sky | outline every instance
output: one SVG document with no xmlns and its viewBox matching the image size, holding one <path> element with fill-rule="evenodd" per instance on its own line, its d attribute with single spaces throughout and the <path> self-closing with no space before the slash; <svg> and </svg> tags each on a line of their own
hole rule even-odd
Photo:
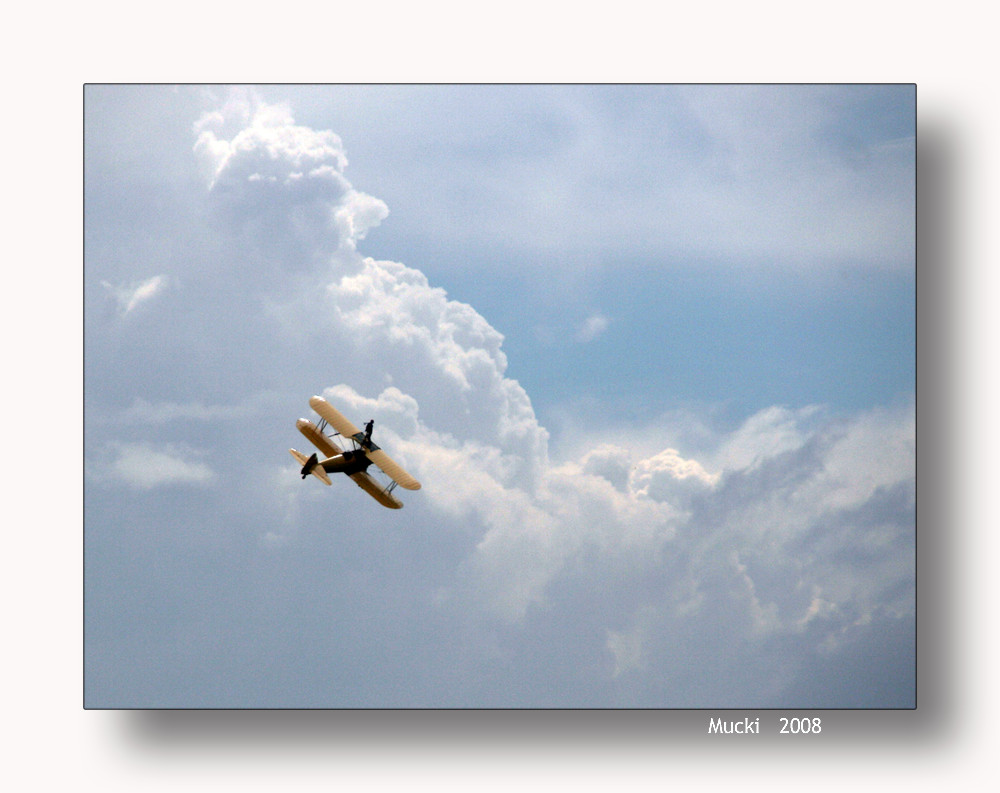
<svg viewBox="0 0 1000 793">
<path fill-rule="evenodd" d="M 911 85 L 197 86 L 88 85 L 84 92 L 85 704 L 89 707 L 375 707 L 906 708 L 915 704 L 915 91 Z M 343 476 L 330 487 L 301 479 L 287 448 L 309 449 L 294 426 L 320 393 L 357 423 L 375 418 L 375 440 L 424 484 L 399 511 L 384 510 Z"/>
</svg>

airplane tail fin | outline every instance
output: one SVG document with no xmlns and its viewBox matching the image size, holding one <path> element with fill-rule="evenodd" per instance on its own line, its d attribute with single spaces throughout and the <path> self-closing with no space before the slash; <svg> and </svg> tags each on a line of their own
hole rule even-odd
<svg viewBox="0 0 1000 793">
<path fill-rule="evenodd" d="M 289 449 L 290 453 L 302 466 L 301 472 L 303 480 L 310 472 L 327 485 L 331 485 L 332 483 L 322 465 L 318 464 L 317 454 L 313 454 L 309 457 L 294 449 Z"/>
</svg>

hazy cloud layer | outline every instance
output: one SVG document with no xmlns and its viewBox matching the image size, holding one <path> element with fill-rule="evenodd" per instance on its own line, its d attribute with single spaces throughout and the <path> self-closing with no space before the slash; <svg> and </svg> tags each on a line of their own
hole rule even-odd
<svg viewBox="0 0 1000 793">
<path fill-rule="evenodd" d="M 212 482 L 216 476 L 210 467 L 192 456 L 200 456 L 197 452 L 169 445 L 161 449 L 147 443 L 114 443 L 104 450 L 104 459 L 98 460 L 86 472 L 93 480 L 106 484 L 124 483 L 129 486 L 143 490 L 164 486 L 187 485 L 203 486 Z"/>
<path fill-rule="evenodd" d="M 427 111 L 413 118 L 404 140 L 385 145 L 393 125 L 382 120 L 407 98 L 392 87 L 339 99 L 359 104 L 358 115 L 384 123 L 358 129 L 350 150 L 360 169 L 359 149 L 390 164 L 381 180 L 392 195 L 405 192 L 398 182 L 411 179 L 426 187 L 419 203 L 398 220 L 401 238 L 432 239 L 435 251 L 451 243 L 465 251 L 471 242 L 521 254 L 504 258 L 519 267 L 547 269 L 553 260 L 578 268 L 594 267 L 624 250 L 642 252 L 643 259 L 697 266 L 716 261 L 738 269 L 817 270 L 841 266 L 907 272 L 914 264 L 915 148 L 915 92 L 903 86 L 749 85 L 541 86 L 426 86 L 414 89 Z M 464 115 L 484 120 L 473 130 L 456 120 L 456 102 Z"/>
</svg>

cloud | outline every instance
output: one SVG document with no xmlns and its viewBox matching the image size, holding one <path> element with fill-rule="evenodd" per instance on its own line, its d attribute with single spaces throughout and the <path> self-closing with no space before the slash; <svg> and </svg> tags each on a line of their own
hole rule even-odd
<svg viewBox="0 0 1000 793">
<path fill-rule="evenodd" d="M 595 314 L 587 318 L 587 319 L 578 329 L 576 335 L 577 341 L 584 342 L 589 342 L 594 340 L 603 334 L 608 328 L 610 321 L 607 317 L 601 314 Z"/>
<path fill-rule="evenodd" d="M 605 479 L 623 493 L 626 489 L 630 475 L 630 452 L 622 447 L 610 444 L 601 444 L 585 453 L 579 463 L 580 470 L 584 473 L 599 476 Z"/>
<path fill-rule="evenodd" d="M 389 214 L 384 202 L 354 189 L 342 174 L 348 162 L 340 138 L 333 132 L 296 125 L 287 106 L 263 103 L 254 92 L 234 91 L 221 110 L 205 113 L 193 127 L 197 137 L 194 149 L 202 164 L 221 224 L 231 235 L 234 243 L 253 255 L 252 261 L 240 263 L 242 272 L 253 268 L 257 277 L 272 276 L 271 289 L 276 288 L 279 280 L 293 273 L 306 273 L 328 265 L 330 256 L 342 248 L 348 252 Z"/>
<path fill-rule="evenodd" d="M 679 89 L 689 116 L 710 143 L 699 173 L 712 175 L 707 179 L 688 173 L 689 203 L 702 218 L 687 217 L 695 237 L 721 253 L 737 246 L 744 252 L 779 265 L 810 268 L 832 263 L 903 270 L 913 267 L 915 186 L 912 178 L 915 150 L 913 132 L 903 140 L 878 131 L 879 111 L 867 110 L 867 125 L 858 129 L 846 129 L 844 119 L 867 103 L 878 103 L 882 112 L 911 99 L 901 87 L 803 86 L 794 91 L 780 86 L 686 86 Z"/>
<path fill-rule="evenodd" d="M 811 419 L 818 417 L 821 411 L 817 405 L 793 410 L 783 406 L 772 406 L 753 415 L 724 441 L 715 456 L 716 464 L 723 469 L 746 469 L 753 468 L 767 460 L 802 447 L 806 442 L 810 428 L 816 424 Z"/>
<path fill-rule="evenodd" d="M 641 670 L 646 668 L 648 661 L 646 655 L 647 629 L 647 622 L 655 621 L 657 617 L 653 609 L 645 608 L 636 616 L 634 624 L 628 630 L 618 631 L 608 630 L 607 635 L 607 647 L 614 658 L 614 669 L 612 673 L 612 678 L 617 678 L 633 670 Z"/>
<path fill-rule="evenodd" d="M 421 184 L 421 199 L 398 218 L 401 240 L 432 239 L 434 251 L 451 249 L 455 265 L 470 266 L 462 253 L 473 249 L 517 251 L 504 257 L 516 267 L 537 268 L 539 278 L 550 282 L 552 269 L 590 267 L 627 249 L 646 259 L 686 268 L 715 264 L 738 269 L 747 265 L 788 271 L 848 267 L 906 272 L 914 266 L 915 91 L 905 85 L 649 86 L 434 86 L 401 93 L 398 87 L 352 92 L 349 100 L 365 109 L 364 117 L 383 119 L 392 107 L 410 107 L 403 136 L 392 123 L 356 124 L 350 150 L 378 160 L 379 181 L 401 191 L 400 183 Z"/>
<path fill-rule="evenodd" d="M 450 300 L 442 289 L 431 287 L 421 272 L 397 263 L 367 258 L 353 264 L 351 271 L 327 286 L 328 312 L 325 323 L 333 326 L 334 334 L 349 339 L 361 376 L 357 378 L 372 388 L 390 372 L 394 384 L 417 401 L 424 424 L 437 432 L 494 446 L 511 467 L 510 476 L 520 476 L 527 482 L 536 472 L 533 464 L 545 461 L 547 434 L 539 425 L 527 394 L 517 382 L 505 377 L 507 359 L 501 348 L 503 336 L 469 305 Z"/>
<path fill-rule="evenodd" d="M 214 189 L 236 181 L 263 182 L 290 187 L 308 177 L 319 177 L 334 180 L 348 163 L 339 137 L 330 131 L 318 131 L 295 125 L 288 106 L 262 103 L 253 92 L 234 90 L 222 110 L 206 113 L 193 125 L 197 136 L 195 152 L 201 156 L 210 173 L 209 186 Z M 224 138 L 224 129 L 234 123 L 242 128 L 230 139 Z"/>
<path fill-rule="evenodd" d="M 710 474 L 696 460 L 684 460 L 675 449 L 667 449 L 652 457 L 641 461 L 633 468 L 629 478 L 630 490 L 638 496 L 651 498 L 662 501 L 681 501 L 679 488 L 693 488 L 698 492 L 704 489 L 713 487 L 719 480 L 719 474 Z"/>
<path fill-rule="evenodd" d="M 274 410 L 276 395 L 269 392 L 259 392 L 248 396 L 240 402 L 227 404 L 205 404 L 200 401 L 192 401 L 181 403 L 166 401 L 151 401 L 138 396 L 134 398 L 131 405 L 126 409 L 116 414 L 113 420 L 125 425 L 157 426 L 179 421 L 208 422 L 246 421 Z M 91 417 L 91 421 L 108 421 L 107 417 Z"/>
<path fill-rule="evenodd" d="M 158 448 L 148 443 L 112 443 L 104 452 L 101 459 L 88 465 L 88 474 L 95 480 L 101 482 L 119 482 L 140 490 L 148 490 L 164 486 L 185 485 L 203 486 L 212 483 L 216 477 L 214 471 L 204 463 L 189 458 L 199 454 L 189 449 L 177 447 L 171 444 Z"/>
<path fill-rule="evenodd" d="M 792 634 L 823 612 L 831 629 L 823 641 L 837 642 L 837 632 L 858 620 L 870 619 L 877 613 L 912 614 L 913 561 L 913 453 L 906 446 L 913 428 L 912 413 L 865 414 L 846 424 L 827 423 L 815 428 L 779 422 L 769 434 L 760 430 L 769 417 L 753 416 L 736 434 L 747 461 L 742 467 L 713 472 L 670 449 L 632 463 L 626 478 L 627 450 L 601 445 L 576 463 L 546 470 L 538 497 L 491 482 L 497 495 L 481 507 L 481 516 L 491 527 L 470 568 L 486 572 L 474 587 L 481 593 L 494 589 L 496 609 L 507 619 L 523 619 L 531 605 L 545 602 L 547 592 L 568 571 L 586 565 L 595 582 L 605 580 L 627 558 L 637 576 L 669 575 L 671 582 L 664 593 L 643 605 L 657 610 L 665 623 L 708 606 L 703 589 L 729 593 L 729 608 L 746 613 L 746 636 Z M 844 452 L 886 442 L 899 445 L 867 470 L 862 458 L 855 458 L 857 468 L 840 466 Z M 799 445 L 782 449 L 792 428 L 800 438 Z M 509 505 L 496 517 L 498 500 Z M 490 482 L 487 470 L 479 466 L 479 474 Z M 722 436 L 720 445 L 731 446 L 732 440 Z"/>
<path fill-rule="evenodd" d="M 116 300 L 120 314 L 125 317 L 138 307 L 162 293 L 168 282 L 166 275 L 156 275 L 146 280 L 125 285 L 116 286 L 104 281 L 103 285 Z"/>
<path fill-rule="evenodd" d="M 157 425 L 178 420 L 212 421 L 232 418 L 237 413 L 233 408 L 224 406 L 208 406 L 195 402 L 181 404 L 169 402 L 152 403 L 137 396 L 130 407 L 118 416 L 117 420 L 125 424 Z"/>
</svg>

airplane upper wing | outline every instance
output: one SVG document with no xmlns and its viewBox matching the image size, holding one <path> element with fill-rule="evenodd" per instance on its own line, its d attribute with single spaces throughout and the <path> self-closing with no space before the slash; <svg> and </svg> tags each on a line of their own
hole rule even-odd
<svg viewBox="0 0 1000 793">
<path fill-rule="evenodd" d="M 362 434 L 358 428 L 325 400 L 321 397 L 317 396 L 312 396 L 309 401 L 312 408 L 342 435 L 349 438 Z"/>
<path fill-rule="evenodd" d="M 369 459 L 402 487 L 412 490 L 420 489 L 421 484 L 375 444 L 370 444 L 366 449 L 366 453 Z M 320 396 L 313 396 L 310 400 L 311 407 L 343 436 L 356 439 L 360 444 L 364 436 L 362 432 L 351 422 Z"/>
<path fill-rule="evenodd" d="M 310 421 L 306 419 L 299 419 L 296 423 L 296 425 L 303 435 L 327 457 L 332 457 L 341 454 L 342 450 L 328 437 L 324 434 Z"/>
<path fill-rule="evenodd" d="M 399 501 L 390 493 L 378 485 L 378 482 L 365 472 L 358 472 L 350 475 L 350 476 L 358 485 L 384 506 L 394 509 L 399 509 L 404 505 Z"/>
</svg>

